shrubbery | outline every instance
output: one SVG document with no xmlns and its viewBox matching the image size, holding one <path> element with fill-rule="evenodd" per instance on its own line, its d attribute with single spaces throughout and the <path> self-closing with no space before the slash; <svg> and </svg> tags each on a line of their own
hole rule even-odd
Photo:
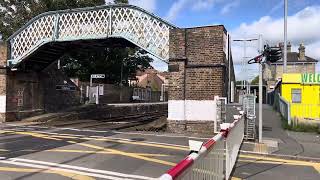
<svg viewBox="0 0 320 180">
<path fill-rule="evenodd" d="M 293 125 L 294 124 L 289 125 L 286 119 L 282 118 L 282 127 L 287 130 L 298 132 L 316 132 L 320 134 L 320 129 L 319 125 L 313 124 L 297 123 Z"/>
</svg>

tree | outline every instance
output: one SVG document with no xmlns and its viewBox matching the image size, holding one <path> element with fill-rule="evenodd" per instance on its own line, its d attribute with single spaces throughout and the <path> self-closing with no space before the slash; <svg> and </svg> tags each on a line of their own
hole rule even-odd
<svg viewBox="0 0 320 180">
<path fill-rule="evenodd" d="M 251 82 L 252 85 L 258 85 L 259 83 L 259 76 L 256 76 Z"/>
<path fill-rule="evenodd" d="M 105 83 L 120 83 L 121 76 L 121 72 L 120 70 L 122 65 L 123 71 L 123 80 L 128 83 L 128 79 L 135 77 L 136 71 L 139 70 L 143 71 L 145 69 L 150 67 L 150 63 L 152 60 L 146 52 L 137 47 L 136 48 L 122 47 L 107 48 L 102 49 L 90 50 L 89 53 L 75 50 L 70 52 L 65 56 L 61 60 L 61 64 L 63 69 L 69 77 L 77 77 L 83 81 L 88 81 L 90 77 L 90 74 L 106 74 Z"/>
</svg>

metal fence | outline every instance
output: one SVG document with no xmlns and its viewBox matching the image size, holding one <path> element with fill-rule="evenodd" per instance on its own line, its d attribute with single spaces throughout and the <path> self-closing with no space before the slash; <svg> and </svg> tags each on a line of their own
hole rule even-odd
<svg viewBox="0 0 320 180">
<path fill-rule="evenodd" d="M 278 108 L 280 109 L 278 109 L 283 118 L 285 118 L 288 122 L 288 124 L 291 124 L 290 109 L 290 103 L 289 103 L 282 97 L 278 94 L 278 101 L 279 103 Z"/>
<path fill-rule="evenodd" d="M 194 152 L 192 153 L 165 174 L 158 179 L 163 180 L 173 180 L 177 179 L 196 180 L 219 180 L 228 179 L 230 176 L 233 168 L 235 164 L 244 135 L 244 119 L 241 115 L 239 120 L 236 120 L 232 123 L 226 123 L 222 124 L 222 128 L 221 132 L 206 142 L 201 148 L 199 152 Z"/>
<path fill-rule="evenodd" d="M 255 115 L 256 107 L 255 108 L 256 103 L 255 102 L 256 96 L 252 94 L 247 94 L 242 96 L 242 103 L 243 109 L 246 115 L 245 124 L 245 136 L 246 140 L 254 140 L 256 132 L 255 125 L 256 113 Z"/>
<path fill-rule="evenodd" d="M 244 137 L 244 120 L 242 119 L 236 124 L 232 124 L 230 125 L 235 127 L 229 127 L 232 129 L 229 133 L 227 138 L 225 139 L 226 147 L 226 178 L 224 179 L 229 179 L 231 173 L 236 162 L 239 150 Z"/>
<path fill-rule="evenodd" d="M 227 106 L 227 98 L 223 97 L 219 97 L 217 96 L 215 97 L 216 107 L 216 118 L 215 122 L 214 131 L 215 133 L 219 133 L 220 131 L 220 124 L 225 123 L 226 121 L 226 116 L 227 112 L 226 114 L 227 109 L 226 104 Z"/>
</svg>

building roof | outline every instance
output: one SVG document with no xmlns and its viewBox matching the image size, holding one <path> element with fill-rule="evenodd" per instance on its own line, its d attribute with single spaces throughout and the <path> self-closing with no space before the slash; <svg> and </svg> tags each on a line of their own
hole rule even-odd
<svg viewBox="0 0 320 180">
<path fill-rule="evenodd" d="M 308 62 L 315 63 L 319 61 L 315 59 L 308 56 L 304 56 L 307 58 L 304 60 L 300 60 L 299 57 L 299 53 L 295 52 L 288 52 L 287 55 L 287 62 L 301 62 L 310 63 Z M 283 63 L 282 59 L 279 61 L 275 63 L 281 63 L 279 64 Z"/>
</svg>

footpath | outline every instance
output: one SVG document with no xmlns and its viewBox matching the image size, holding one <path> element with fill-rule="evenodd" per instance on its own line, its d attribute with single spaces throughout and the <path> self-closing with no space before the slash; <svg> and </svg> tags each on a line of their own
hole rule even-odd
<svg viewBox="0 0 320 180">
<path fill-rule="evenodd" d="M 267 149 L 257 148 L 257 143 L 251 142 L 245 142 L 242 147 L 242 151 L 247 152 L 251 152 L 263 151 L 259 153 L 265 153 L 273 155 L 286 156 L 293 158 L 310 160 L 314 159 L 320 161 L 320 134 L 316 133 L 310 133 L 287 131 L 282 128 L 281 117 L 279 113 L 274 110 L 271 106 L 267 105 L 263 105 L 263 142 L 267 145 Z M 256 122 L 258 128 L 258 119 L 257 117 Z M 258 118 L 258 109 L 256 115 Z M 258 107 L 258 104 L 255 106 Z"/>
</svg>

